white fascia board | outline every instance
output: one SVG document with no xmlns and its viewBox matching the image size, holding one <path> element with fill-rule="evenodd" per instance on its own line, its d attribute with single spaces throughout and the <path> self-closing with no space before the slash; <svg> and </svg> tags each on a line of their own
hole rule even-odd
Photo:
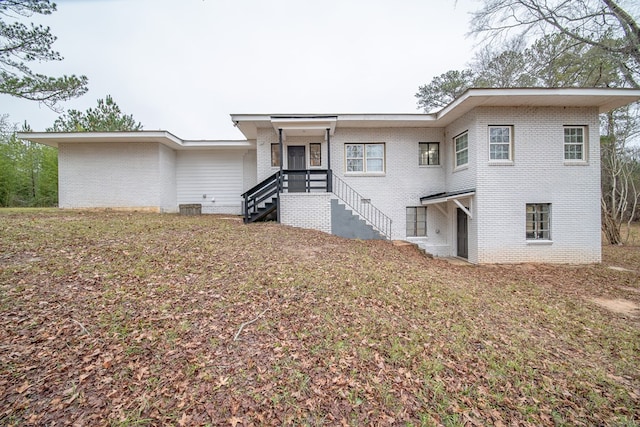
<svg viewBox="0 0 640 427">
<path fill-rule="evenodd" d="M 193 149 L 208 149 L 206 150 L 215 149 L 255 149 L 256 147 L 255 141 L 245 140 L 193 140 L 191 141 L 185 140 L 181 148 L 186 150 Z"/>
<path fill-rule="evenodd" d="M 17 135 L 18 138 L 51 146 L 56 147 L 61 143 L 88 143 L 111 142 L 159 142 L 164 144 L 173 148 L 177 148 L 182 145 L 182 141 L 174 135 L 166 131 L 133 131 L 131 132 L 19 132 Z"/>
<path fill-rule="evenodd" d="M 472 88 L 466 91 L 457 99 L 436 113 L 439 122 L 447 123 L 476 107 L 484 105 L 491 106 L 537 106 L 542 107 L 546 106 L 569 107 L 595 107 L 602 113 L 640 100 L 640 90 L 636 89 L 616 88 L 486 88 L 482 89 Z"/>
<path fill-rule="evenodd" d="M 271 116 L 271 123 L 277 134 L 281 128 L 283 131 L 283 136 L 289 135 L 296 136 L 321 136 L 326 135 L 326 130 L 329 129 L 330 136 L 334 134 L 337 120 L 336 116 L 311 117 L 302 115 L 304 116 Z"/>
<path fill-rule="evenodd" d="M 214 141 L 210 140 L 192 141 L 185 141 L 179 138 L 167 131 L 133 131 L 131 132 L 21 132 L 17 134 L 18 138 L 55 147 L 62 143 L 68 144 L 81 143 L 100 143 L 111 142 L 134 143 L 154 142 L 162 144 L 175 150 L 191 149 L 195 148 L 200 149 L 239 148 L 249 149 L 256 146 L 254 143 L 245 140 L 231 141 Z"/>
<path fill-rule="evenodd" d="M 430 127 L 438 125 L 435 114 L 415 113 L 377 113 L 373 114 L 342 114 L 338 115 L 338 126 L 363 128 L 368 127 Z"/>
</svg>

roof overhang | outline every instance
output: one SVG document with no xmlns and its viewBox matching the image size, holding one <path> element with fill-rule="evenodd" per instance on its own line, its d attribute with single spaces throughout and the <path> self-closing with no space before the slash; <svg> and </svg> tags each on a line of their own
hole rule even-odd
<svg viewBox="0 0 640 427">
<path fill-rule="evenodd" d="M 423 205 L 438 204 L 461 199 L 467 198 L 475 195 L 475 189 L 471 189 L 454 192 L 446 192 L 438 193 L 427 196 L 420 198 L 421 204 Z"/>
<path fill-rule="evenodd" d="M 235 126 L 244 134 L 247 139 L 256 139 L 258 130 L 272 128 L 277 131 L 281 127 L 285 136 L 315 136 L 326 135 L 326 129 L 329 128 L 331 136 L 337 127 L 352 128 L 413 128 L 436 127 L 437 123 L 435 114 L 388 114 L 382 113 L 380 114 L 337 114 L 332 115 L 326 114 L 321 115 L 317 114 L 298 115 L 288 114 L 232 114 L 231 118 Z"/>
<path fill-rule="evenodd" d="M 255 148 L 255 142 L 243 140 L 183 140 L 166 131 L 133 131 L 129 132 L 18 132 L 17 138 L 56 147 L 60 144 L 103 143 L 109 142 L 134 143 L 141 143 L 150 142 L 159 143 L 176 150 L 203 149 L 248 149 Z"/>
<path fill-rule="evenodd" d="M 271 116 L 271 124 L 276 132 L 282 129 L 284 138 L 288 137 L 303 136 L 312 136 L 317 137 L 326 135 L 327 129 L 332 136 L 336 127 L 337 116 L 315 116 L 311 117 L 285 116 Z"/>
<path fill-rule="evenodd" d="M 494 88 L 477 89 L 473 88 L 466 91 L 457 99 L 436 113 L 437 119 L 442 125 L 446 125 L 477 107 L 586 107 L 597 108 L 599 113 L 604 113 L 640 100 L 640 90 L 635 89 L 615 88 Z"/>
<path fill-rule="evenodd" d="M 332 133 L 338 128 L 416 128 L 445 127 L 476 107 L 581 107 L 597 108 L 599 113 L 603 113 L 640 100 L 640 89 L 594 88 L 531 88 L 477 89 L 473 88 L 467 90 L 458 98 L 438 112 L 432 113 L 386 114 L 359 114 L 355 113 L 341 114 L 231 114 L 231 120 L 248 139 L 257 139 L 258 129 L 282 128 L 285 135 L 312 135 L 317 136 L 326 131 L 326 126 L 330 124 Z"/>
</svg>

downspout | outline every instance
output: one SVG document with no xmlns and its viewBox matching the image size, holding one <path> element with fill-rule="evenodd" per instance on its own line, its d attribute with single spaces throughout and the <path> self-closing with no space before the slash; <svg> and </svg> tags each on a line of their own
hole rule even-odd
<svg viewBox="0 0 640 427">
<path fill-rule="evenodd" d="M 277 186 L 277 201 L 276 199 L 277 205 L 276 209 L 277 215 L 277 222 L 280 223 L 281 216 L 280 201 L 280 195 L 282 191 L 283 175 L 283 137 L 282 139 L 283 132 L 282 128 L 278 128 L 279 138 L 279 150 L 280 154 L 278 183 Z"/>
<path fill-rule="evenodd" d="M 327 192 L 331 193 L 332 191 L 332 180 L 331 157 L 331 150 L 330 129 L 328 128 L 326 129 L 327 149 L 327 182 L 326 186 L 327 188 Z"/>
</svg>

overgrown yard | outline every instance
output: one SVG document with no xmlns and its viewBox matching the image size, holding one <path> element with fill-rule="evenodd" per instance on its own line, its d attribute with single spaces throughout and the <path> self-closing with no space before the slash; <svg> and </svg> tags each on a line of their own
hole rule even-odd
<svg viewBox="0 0 640 427">
<path fill-rule="evenodd" d="M 425 257 L 412 247 L 397 247 L 387 242 L 357 241 L 271 224 L 244 225 L 236 219 L 217 216 L 188 217 L 156 214 L 43 210 L 0 212 L 0 425 L 234 425 L 640 425 L 640 313 L 633 307 L 640 302 L 640 247 L 604 248 L 604 265 L 578 266 L 521 265 L 513 266 L 458 266 Z M 629 304 L 620 312 L 613 312 L 595 302 L 612 301 Z M 635 270 L 610 269 L 608 264 Z"/>
</svg>

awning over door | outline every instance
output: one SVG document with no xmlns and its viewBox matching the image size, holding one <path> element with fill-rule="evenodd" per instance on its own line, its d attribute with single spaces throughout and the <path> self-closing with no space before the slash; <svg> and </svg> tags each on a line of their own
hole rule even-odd
<svg viewBox="0 0 640 427">
<path fill-rule="evenodd" d="M 470 190 L 465 190 L 453 192 L 445 192 L 437 193 L 423 197 L 420 200 L 422 205 L 435 205 L 442 212 L 446 215 L 446 212 L 437 205 L 451 201 L 455 203 L 471 220 L 473 218 L 470 210 L 471 206 L 469 206 L 469 209 L 460 202 L 460 199 L 468 198 L 475 195 L 475 189 L 468 189 Z"/>
</svg>

